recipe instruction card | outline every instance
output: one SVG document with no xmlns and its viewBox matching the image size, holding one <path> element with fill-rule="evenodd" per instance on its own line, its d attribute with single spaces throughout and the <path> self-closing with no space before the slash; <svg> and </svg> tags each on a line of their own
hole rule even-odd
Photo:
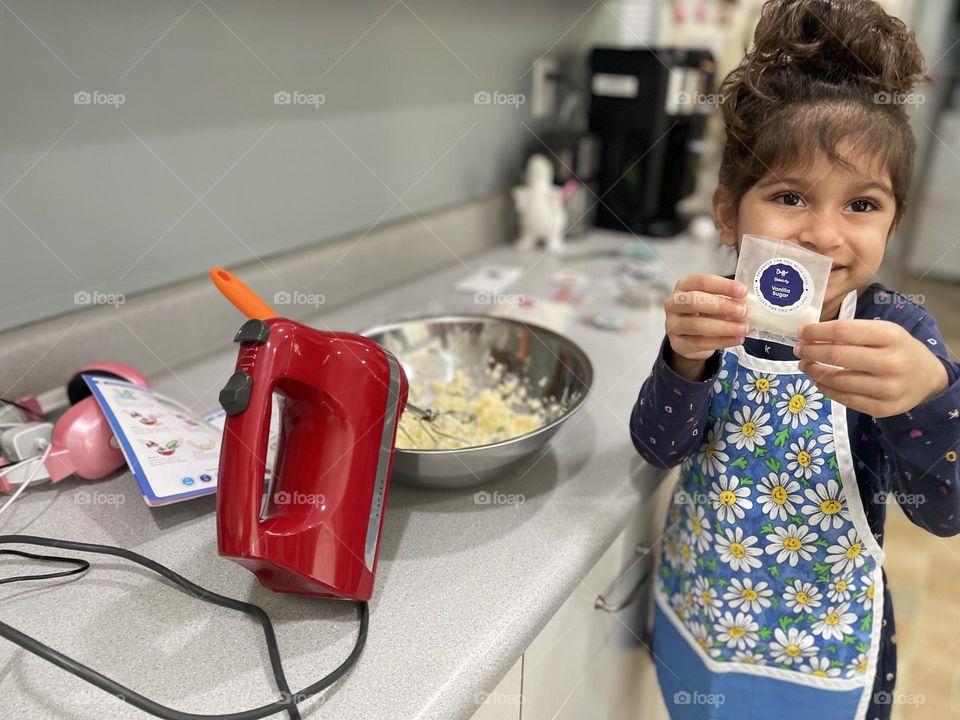
<svg viewBox="0 0 960 720">
<path fill-rule="evenodd" d="M 170 504 L 213 493 L 216 489 L 225 414 L 221 408 L 202 416 L 177 401 L 154 390 L 113 378 L 84 373 L 84 378 L 105 415 L 129 467 L 136 479 L 147 505 L 152 507 Z M 268 474 L 276 451 L 279 418 L 275 396 L 271 420 L 271 429 L 267 459 Z"/>
</svg>

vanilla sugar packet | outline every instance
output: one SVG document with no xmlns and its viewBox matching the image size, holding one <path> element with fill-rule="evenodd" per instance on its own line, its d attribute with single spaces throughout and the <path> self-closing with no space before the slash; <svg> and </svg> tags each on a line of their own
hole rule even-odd
<svg viewBox="0 0 960 720">
<path fill-rule="evenodd" d="M 741 243 L 735 279 L 747 287 L 747 321 L 750 326 L 749 337 L 795 346 L 799 341 L 797 334 L 800 327 L 806 324 L 818 322 L 832 266 L 830 258 L 805 249 L 796 244 L 773 238 L 744 234 Z"/>
</svg>

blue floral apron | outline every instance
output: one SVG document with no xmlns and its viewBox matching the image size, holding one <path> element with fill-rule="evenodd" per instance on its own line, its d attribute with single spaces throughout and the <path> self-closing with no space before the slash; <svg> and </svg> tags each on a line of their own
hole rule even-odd
<svg viewBox="0 0 960 720">
<path fill-rule="evenodd" d="M 706 432 L 698 452 L 682 464 L 680 481 L 668 516 L 656 586 L 656 613 L 653 648 L 660 684 L 672 718 L 847 720 L 865 717 L 870 702 L 879 650 L 883 600 L 882 551 L 869 529 L 859 495 L 848 437 L 845 406 L 824 396 L 794 361 L 774 361 L 750 356 L 742 346 L 724 351 L 721 369 L 714 386 Z M 842 302 L 840 319 L 853 318 L 857 297 L 854 290 Z"/>
</svg>

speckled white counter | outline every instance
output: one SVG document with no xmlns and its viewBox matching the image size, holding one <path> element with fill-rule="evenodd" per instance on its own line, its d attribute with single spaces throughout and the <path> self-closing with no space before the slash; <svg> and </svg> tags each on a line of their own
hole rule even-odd
<svg viewBox="0 0 960 720">
<path fill-rule="evenodd" d="M 630 332 L 609 333 L 574 318 L 566 332 L 588 352 L 595 367 L 594 387 L 585 407 L 553 440 L 549 451 L 483 489 L 525 496 L 520 505 L 478 504 L 474 490 L 425 491 L 392 484 L 388 501 L 367 646 L 355 668 L 329 691 L 302 706 L 306 718 L 468 718 L 477 710 L 476 694 L 492 689 L 623 527 L 630 513 L 653 492 L 662 473 L 641 462 L 630 442 L 627 422 L 636 394 L 651 365 L 662 335 L 662 308 L 626 309 L 616 303 L 610 288 L 575 313 L 615 309 L 633 323 Z M 4 621 L 158 701 L 188 712 L 225 713 L 268 703 L 276 697 L 259 626 L 242 616 L 189 598 L 137 567 L 93 556 L 94 567 L 80 580 L 0 586 L 0 608 Z M 357 627 L 354 604 L 277 595 L 260 587 L 245 569 L 217 556 L 213 497 L 151 510 L 142 501 L 132 476 L 125 473 L 92 485 L 75 480 L 26 493 L 0 522 L 0 534 L 22 533 L 125 546 L 156 559 L 211 590 L 262 605 L 274 619 L 289 683 L 298 690 L 334 669 L 351 650 Z M 18 648 L 0 640 L 0 718 L 144 718 L 149 716 Z M 471 296 L 454 292 L 453 283 L 470 272 L 459 262 L 445 270 L 318 318 L 314 326 L 355 331 L 404 316 L 441 312 L 482 312 Z M 236 359 L 231 337 L 244 320 L 238 314 L 235 327 L 224 327 L 208 358 L 154 379 L 155 386 L 203 411 L 211 408 Z M 571 268 L 608 277 L 619 261 L 610 256 L 572 263 L 551 257 L 520 256 L 505 248 L 466 260 L 471 269 L 487 263 L 520 263 L 530 271 L 508 292 L 542 296 L 551 289 L 550 276 L 560 268 Z M 679 274 L 721 265 L 716 249 L 683 241 L 653 243 L 663 263 L 663 282 L 671 286 Z M 627 236 L 598 232 L 572 246 L 572 252 L 618 247 Z M 25 566 L 4 558 L 0 575 L 14 574 Z M 101 503 L 82 502 L 81 490 L 95 490 Z"/>
</svg>

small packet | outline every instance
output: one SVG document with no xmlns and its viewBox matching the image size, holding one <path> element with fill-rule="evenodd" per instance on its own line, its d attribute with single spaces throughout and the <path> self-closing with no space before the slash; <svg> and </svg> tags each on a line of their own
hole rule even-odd
<svg viewBox="0 0 960 720">
<path fill-rule="evenodd" d="M 806 324 L 818 322 L 832 266 L 832 259 L 783 240 L 746 234 L 742 238 L 735 278 L 747 287 L 747 321 L 750 326 L 749 337 L 795 346 L 799 341 L 797 334 L 800 327 Z"/>
</svg>

